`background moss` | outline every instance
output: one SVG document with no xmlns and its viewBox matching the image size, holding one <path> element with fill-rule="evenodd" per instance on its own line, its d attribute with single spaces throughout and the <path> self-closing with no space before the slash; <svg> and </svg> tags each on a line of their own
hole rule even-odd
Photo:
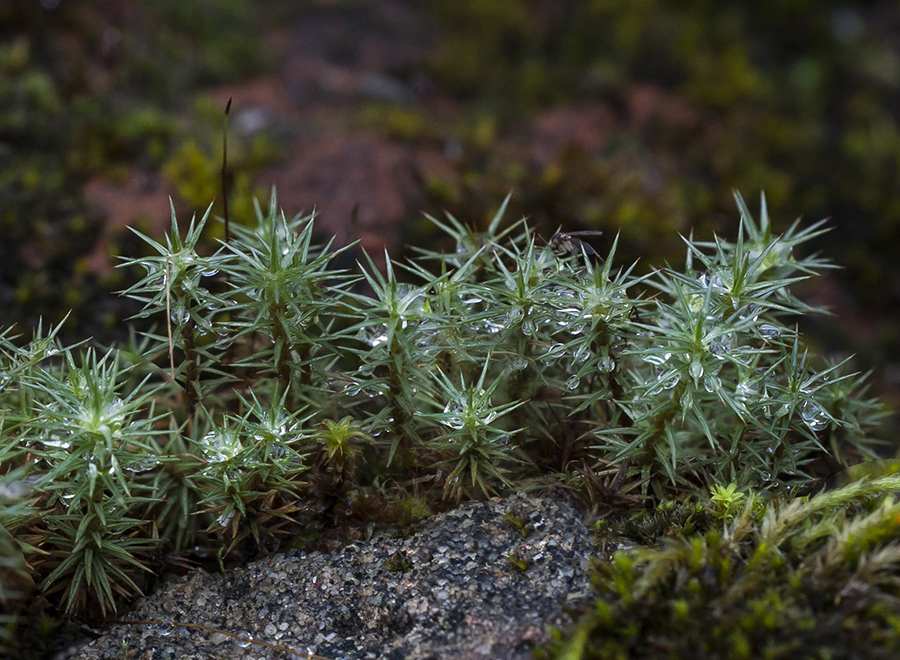
<svg viewBox="0 0 900 660">
<path fill-rule="evenodd" d="M 775 219 L 783 230 L 798 208 L 811 220 L 830 216 L 836 228 L 819 246 L 847 268 L 809 291 L 826 304 L 843 306 L 838 318 L 814 328 L 827 349 L 860 352 L 862 365 L 900 361 L 900 274 L 894 256 L 900 236 L 900 199 L 895 192 L 900 166 L 900 45 L 896 37 L 900 9 L 892 2 L 709 2 L 701 0 L 496 0 L 492 2 L 429 0 L 395 5 L 417 13 L 422 30 L 406 29 L 411 43 L 424 34 L 437 34 L 424 61 L 392 66 L 387 75 L 412 89 L 407 101 L 367 100 L 345 116 L 329 105 L 336 130 L 376 130 L 411 149 L 437 146 L 449 159 L 454 176 L 428 172 L 422 177 L 429 212 L 444 205 L 460 218 L 483 219 L 513 189 L 512 213 L 527 213 L 542 236 L 558 228 L 603 228 L 608 235 L 622 231 L 620 250 L 645 262 L 682 259 L 683 249 L 672 231 L 723 229 L 731 208 L 731 190 L 765 190 Z M 13 0 L 0 9 L 0 186 L 4 239 L 0 293 L 5 322 L 33 324 L 40 313 L 57 320 L 66 305 L 52 283 L 75 279 L 86 304 L 113 307 L 91 293 L 90 275 L 80 275 L 71 265 L 87 255 L 102 218 L 85 206 L 81 187 L 94 175 L 121 181 L 136 169 L 168 177 L 192 206 L 203 209 L 214 189 L 221 134 L 221 108 L 199 110 L 193 96 L 200 87 L 276 71 L 268 29 L 314 23 L 330 12 L 340 14 L 342 30 L 325 49 L 340 66 L 359 56 L 367 31 L 377 29 L 374 6 L 353 2 L 176 2 L 68 0 L 50 11 L 29 0 Z M 588 143 L 575 139 L 539 159 L 528 152 L 541 121 L 561 107 L 577 117 L 605 112 L 610 132 Z M 292 146 L 234 139 L 233 212 L 250 209 L 254 173 Z M 98 315 L 76 311 L 72 326 Z M 425 223 L 409 222 L 409 231 L 427 231 Z M 80 229 L 67 224 L 78 215 Z"/>
<path fill-rule="evenodd" d="M 0 187 L 2 240 L 0 244 L 0 325 L 35 326 L 41 317 L 54 323 L 74 308 L 66 334 L 109 337 L 116 321 L 130 312 L 126 304 L 105 292 L 122 285 L 121 273 L 109 277 L 87 266 L 103 228 L 104 216 L 85 201 L 84 187 L 91 179 L 127 180 L 134 171 L 159 172 L 186 167 L 187 132 L 199 140 L 214 129 L 221 140 L 222 112 L 214 119 L 195 110 L 191 102 L 198 87 L 257 73 L 267 62 L 258 34 L 262 21 L 259 3 L 239 2 L 218 3 L 65 1 L 50 9 L 37 2 L 15 0 L 0 7 Z M 214 187 L 208 172 L 213 158 L 220 159 L 221 146 L 204 151 L 192 177 L 180 180 L 177 194 L 193 204 L 203 181 L 204 207 L 219 194 L 218 171 Z M 252 213 L 248 178 L 254 163 L 263 162 L 273 150 L 251 145 L 244 159 L 239 144 L 235 150 L 246 175 L 234 184 L 245 201 L 236 203 L 237 209 Z"/>
</svg>

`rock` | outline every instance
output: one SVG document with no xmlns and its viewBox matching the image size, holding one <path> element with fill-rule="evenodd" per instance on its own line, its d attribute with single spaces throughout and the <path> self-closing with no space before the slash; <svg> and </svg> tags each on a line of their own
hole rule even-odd
<svg viewBox="0 0 900 660">
<path fill-rule="evenodd" d="M 81 660 L 94 660 L 132 657 L 144 659 L 185 658 L 200 660 L 219 658 L 307 658 L 310 653 L 330 659 L 531 659 L 534 647 L 547 640 L 548 627 L 570 621 L 564 606 L 583 603 L 589 588 L 587 557 L 595 550 L 581 513 L 564 495 L 558 493 L 534 497 L 523 496 L 472 503 L 423 521 L 403 539 L 379 533 L 369 542 L 354 542 L 330 554 L 294 552 L 270 557 L 224 575 L 196 574 L 172 580 L 158 592 L 139 603 L 126 619 L 163 622 L 152 625 L 115 625 L 75 656 Z M 247 636 L 270 647 L 248 643 Z M 193 624 L 200 627 L 182 627 L 172 623 Z"/>
</svg>

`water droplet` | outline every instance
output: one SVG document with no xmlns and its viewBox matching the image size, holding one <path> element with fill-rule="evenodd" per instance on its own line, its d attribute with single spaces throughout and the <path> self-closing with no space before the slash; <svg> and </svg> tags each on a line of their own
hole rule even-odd
<svg viewBox="0 0 900 660">
<path fill-rule="evenodd" d="M 501 332 L 506 326 L 501 322 L 496 322 L 492 320 L 485 320 L 482 327 L 484 331 L 490 334 L 497 334 Z"/>
<path fill-rule="evenodd" d="M 819 431 L 825 428 L 828 424 L 828 416 L 824 409 L 818 404 L 811 401 L 806 401 L 801 407 L 801 417 L 806 424 L 814 431 Z"/>
<path fill-rule="evenodd" d="M 571 375 L 566 382 L 566 386 L 568 390 L 573 390 L 577 389 L 580 383 L 580 378 L 576 375 Z"/>
<path fill-rule="evenodd" d="M 373 347 L 376 347 L 388 341 L 386 333 L 383 325 L 372 331 L 362 327 L 356 334 L 356 339 L 368 344 Z"/>
<path fill-rule="evenodd" d="M 537 327 L 533 320 L 528 319 L 523 322 L 522 326 L 522 330 L 524 334 L 528 336 L 533 337 L 537 334 Z"/>
<path fill-rule="evenodd" d="M 509 367 L 511 372 L 516 372 L 525 370 L 528 366 L 528 362 L 526 358 L 522 357 L 517 357 L 512 360 Z"/>
<path fill-rule="evenodd" d="M 447 403 L 443 412 L 448 416 L 441 421 L 446 426 L 458 430 L 462 429 L 465 425 L 465 421 L 460 413 L 462 412 L 462 406 L 460 402 L 456 401 L 452 401 Z"/>
<path fill-rule="evenodd" d="M 234 517 L 234 511 L 232 511 L 227 514 L 220 515 L 215 522 L 221 527 L 227 527 L 230 523 Z"/>
<path fill-rule="evenodd" d="M 242 648 L 246 648 L 250 646 L 252 642 L 253 638 L 249 633 L 245 632 L 240 632 L 235 640 L 235 644 Z"/>
<path fill-rule="evenodd" d="M 546 359 L 557 359 L 561 357 L 565 354 L 565 346 L 561 343 L 557 343 L 550 346 L 547 353 L 544 357 Z"/>
<path fill-rule="evenodd" d="M 170 316 L 172 322 L 181 325 L 186 324 L 190 319 L 190 311 L 181 305 L 178 305 L 172 308 Z"/>
<path fill-rule="evenodd" d="M 704 288 L 714 288 L 712 289 L 722 288 L 722 282 L 718 275 L 713 271 L 709 271 L 709 272 L 702 274 L 699 279 L 700 285 Z"/>
<path fill-rule="evenodd" d="M 54 434 L 47 439 L 41 441 L 45 446 L 55 447 L 63 449 L 70 449 L 71 443 L 64 440 L 59 436 Z"/>
<path fill-rule="evenodd" d="M 604 373 L 608 373 L 612 372 L 615 368 L 615 361 L 612 357 L 607 355 L 608 356 L 601 356 L 598 362 L 598 370 Z"/>
<path fill-rule="evenodd" d="M 729 351 L 734 347 L 734 338 L 732 333 L 727 333 L 712 340 L 710 344 L 710 352 L 715 355 L 720 355 Z"/>
<path fill-rule="evenodd" d="M 690 375 L 696 380 L 698 380 L 702 377 L 704 373 L 704 369 L 702 364 L 698 361 L 692 361 L 689 370 Z"/>
<path fill-rule="evenodd" d="M 215 268 L 211 268 L 213 269 L 206 270 L 201 272 L 201 276 L 206 277 L 210 277 L 216 275 L 219 271 L 219 269 Z"/>
<path fill-rule="evenodd" d="M 714 393 L 720 390 L 722 385 L 721 381 L 718 376 L 712 374 L 708 374 L 704 380 L 704 388 L 707 392 Z"/>
<path fill-rule="evenodd" d="M 773 325 L 769 324 L 763 324 L 759 326 L 759 331 L 761 335 L 765 338 L 770 338 L 778 336 L 780 332 L 779 328 Z"/>
<path fill-rule="evenodd" d="M 747 408 L 746 404 L 755 400 L 757 394 L 750 382 L 746 380 L 742 380 L 735 386 L 735 396 L 738 407 L 747 412 Z"/>
</svg>

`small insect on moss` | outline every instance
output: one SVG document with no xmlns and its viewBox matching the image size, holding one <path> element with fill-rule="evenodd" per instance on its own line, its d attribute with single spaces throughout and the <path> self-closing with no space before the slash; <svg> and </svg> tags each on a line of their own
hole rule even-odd
<svg viewBox="0 0 900 660">
<path fill-rule="evenodd" d="M 548 245 L 553 254 L 559 257 L 563 257 L 584 252 L 590 258 L 594 260 L 603 260 L 592 246 L 577 237 L 582 236 L 600 236 L 604 232 L 598 231 L 575 231 L 573 232 L 558 232 L 551 237 Z"/>
</svg>

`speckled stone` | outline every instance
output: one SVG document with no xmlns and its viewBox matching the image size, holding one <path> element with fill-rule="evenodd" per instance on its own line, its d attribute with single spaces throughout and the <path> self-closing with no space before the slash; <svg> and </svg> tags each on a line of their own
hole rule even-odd
<svg viewBox="0 0 900 660">
<path fill-rule="evenodd" d="M 224 575 L 195 574 L 174 580 L 142 602 L 126 617 L 131 620 L 161 620 L 163 625 L 116 625 L 74 656 L 80 660 L 135 658 L 143 660 L 182 659 L 186 660 L 307 658 L 310 653 L 334 660 L 405 659 L 427 660 L 532 658 L 533 648 L 547 639 L 548 627 L 568 622 L 563 606 L 581 603 L 589 589 L 587 558 L 595 551 L 579 510 L 562 493 L 535 497 L 521 496 L 469 504 L 423 521 L 404 539 L 377 534 L 371 541 L 350 544 L 330 554 L 293 552 L 273 556 Z M 171 625 L 167 622 L 198 624 L 245 636 L 290 650 L 267 648 L 212 631 Z M 509 513 L 527 527 L 527 536 L 507 518 Z M 510 555 L 527 564 L 524 570 L 512 565 Z M 125 644 L 131 654 L 122 656 Z"/>
</svg>

